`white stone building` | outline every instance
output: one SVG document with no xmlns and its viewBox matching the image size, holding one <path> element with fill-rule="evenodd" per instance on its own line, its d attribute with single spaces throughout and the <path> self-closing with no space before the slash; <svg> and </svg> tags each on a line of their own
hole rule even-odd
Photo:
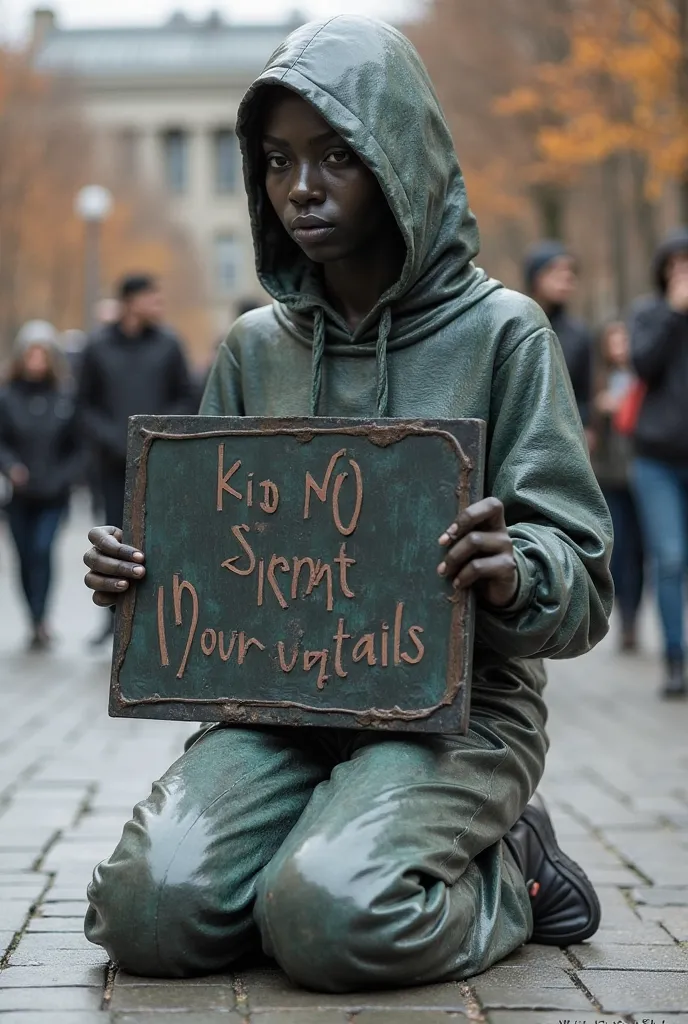
<svg viewBox="0 0 688 1024">
<path fill-rule="evenodd" d="M 237 107 L 243 93 L 281 40 L 304 19 L 295 14 L 287 24 L 233 24 L 214 14 L 200 23 L 176 13 L 164 26 L 145 28 L 62 29 L 51 10 L 39 10 L 34 13 L 34 61 L 39 70 L 71 76 L 82 85 L 84 110 L 95 131 L 100 158 L 124 178 L 135 176 L 157 189 L 166 189 L 173 214 L 194 240 L 204 272 L 218 333 L 224 331 L 243 301 L 262 298 L 256 279 L 238 144 L 234 131 Z"/>
</svg>

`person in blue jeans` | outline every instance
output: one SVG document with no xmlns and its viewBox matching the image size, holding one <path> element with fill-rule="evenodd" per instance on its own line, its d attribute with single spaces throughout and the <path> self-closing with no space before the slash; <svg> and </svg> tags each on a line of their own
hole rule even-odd
<svg viewBox="0 0 688 1024">
<path fill-rule="evenodd" d="M 656 295 L 642 301 L 634 309 L 631 322 L 632 356 L 637 373 L 647 388 L 635 431 L 634 484 L 647 544 L 655 566 L 657 596 L 664 637 L 666 664 L 666 677 L 662 693 L 666 698 L 685 698 L 688 694 L 685 667 L 685 621 L 684 589 L 688 558 L 688 229 L 682 229 L 669 236 L 658 250 L 655 266 Z"/>
<path fill-rule="evenodd" d="M 70 488 L 83 469 L 83 454 L 76 428 L 73 403 L 62 382 L 61 357 L 57 347 L 57 333 L 50 323 L 30 320 L 21 330 L 17 340 L 15 356 L 6 385 L 0 393 L 0 470 L 11 482 L 13 493 L 7 511 L 7 519 L 18 556 L 21 584 L 32 623 L 31 648 L 39 651 L 49 645 L 50 636 L 46 621 L 46 612 L 52 577 L 51 559 L 54 540 L 67 507 Z"/>
<path fill-rule="evenodd" d="M 630 341 L 626 325 L 619 320 L 610 320 L 601 331 L 599 339 L 599 370 L 597 374 L 591 420 L 595 441 L 591 454 L 593 467 L 611 514 L 614 531 L 614 544 L 610 566 L 615 587 L 615 602 L 621 627 L 620 648 L 622 653 L 634 653 L 638 648 L 637 621 L 644 585 L 644 545 L 636 498 L 630 480 L 633 451 L 631 438 L 620 433 L 615 427 L 614 418 L 637 381 L 630 359 Z"/>
</svg>

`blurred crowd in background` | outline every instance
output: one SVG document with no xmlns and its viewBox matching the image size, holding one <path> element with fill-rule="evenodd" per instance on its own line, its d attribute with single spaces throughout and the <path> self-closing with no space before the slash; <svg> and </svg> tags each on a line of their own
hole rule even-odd
<svg viewBox="0 0 688 1024">
<path fill-rule="evenodd" d="M 639 651 L 638 618 L 647 579 L 651 585 L 663 630 L 666 667 L 663 696 L 686 696 L 684 645 L 684 588 L 688 558 L 688 229 L 674 231 L 658 249 L 654 265 L 655 292 L 636 301 L 626 314 L 605 322 L 596 334 L 570 312 L 579 279 L 579 263 L 560 241 L 546 240 L 533 247 L 524 258 L 523 289 L 543 307 L 558 335 L 595 470 L 612 515 L 616 537 L 611 566 L 617 594 L 619 650 L 626 655 Z M 193 375 L 187 362 L 182 341 L 166 323 L 162 288 L 156 277 L 146 274 L 129 274 L 118 283 L 116 296 L 98 303 L 98 326 L 90 337 L 73 330 L 60 335 L 50 322 L 29 320 L 18 332 L 11 366 L 0 396 L 0 469 L 7 483 L 5 515 L 16 548 L 21 586 L 31 626 L 30 648 L 43 651 L 52 643 L 47 619 L 53 543 L 75 487 L 90 490 L 93 520 L 122 528 L 123 518 L 128 419 L 135 414 L 181 415 L 197 413 L 208 372 Z M 112 617 L 106 614 L 103 632 L 90 641 L 97 646 L 112 636 Z"/>
<path fill-rule="evenodd" d="M 164 26 L 81 32 L 65 29 L 47 7 L 34 12 L 33 37 L 23 49 L 0 44 L 0 353 L 10 365 L 0 395 L 0 481 L 5 481 L 4 517 L 15 546 L 33 650 L 48 648 L 52 547 L 75 487 L 90 492 L 94 521 L 121 527 L 128 417 L 134 413 L 195 414 L 212 360 L 213 339 L 240 313 L 263 301 L 252 265 L 249 226 L 231 110 L 272 49 L 300 19 L 286 8 L 284 25 L 245 26 L 214 15 L 200 23 L 177 12 Z M 452 129 L 483 238 L 481 262 L 490 273 L 530 294 L 544 308 L 559 337 L 598 479 L 612 513 L 616 538 L 612 567 L 617 593 L 618 649 L 631 656 L 639 647 L 638 614 L 645 593 L 656 603 L 664 641 L 664 696 L 686 696 L 684 585 L 688 563 L 688 230 L 676 230 L 660 243 L 665 228 L 688 221 L 688 0 L 427 0 L 405 29 L 427 63 Z M 99 214 L 74 204 L 75 195 L 99 196 L 92 179 L 110 196 Z M 112 618 L 106 616 L 98 644 L 110 638 Z M 150 268 L 148 273 L 122 274 L 131 265 Z M 120 278 L 111 295 L 102 283 Z"/>
</svg>

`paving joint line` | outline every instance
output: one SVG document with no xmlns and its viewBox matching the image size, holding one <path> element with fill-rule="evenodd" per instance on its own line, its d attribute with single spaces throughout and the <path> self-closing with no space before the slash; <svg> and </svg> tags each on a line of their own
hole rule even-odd
<svg viewBox="0 0 688 1024">
<path fill-rule="evenodd" d="M 631 797 L 623 791 L 618 788 L 604 776 L 591 766 L 587 766 L 586 770 L 589 780 L 594 782 L 603 792 L 605 791 L 616 799 L 626 808 L 633 810 Z"/>
<path fill-rule="evenodd" d="M 25 767 L 5 788 L 0 796 L 0 814 L 4 813 L 6 806 L 11 806 L 18 789 L 32 778 L 39 770 L 44 753 L 43 751 L 36 761 Z"/>
<path fill-rule="evenodd" d="M 476 991 L 473 987 L 464 982 L 459 984 L 459 990 L 465 1002 L 468 1019 L 476 1024 L 486 1024 L 487 1020 L 487 1013 L 480 1001 Z"/>
<path fill-rule="evenodd" d="M 560 806 L 568 812 L 579 824 L 585 827 L 607 852 L 613 853 L 624 867 L 636 874 L 640 883 L 649 887 L 654 887 L 654 881 L 630 860 L 613 844 L 600 827 L 591 824 L 578 810 L 574 805 L 562 800 Z M 630 886 L 616 886 L 616 888 L 630 890 Z"/>
<path fill-rule="evenodd" d="M 38 713 L 20 726 L 18 732 L 10 733 L 5 740 L 0 741 L 0 755 L 7 753 L 11 753 L 14 747 L 21 746 L 21 737 L 36 727 L 40 728 L 43 718 L 42 713 Z"/>
<path fill-rule="evenodd" d="M 594 767 L 588 766 L 586 770 L 591 781 L 595 781 L 601 790 L 605 790 L 629 810 L 633 810 L 632 798 L 618 788 L 604 776 L 597 771 Z M 671 819 L 659 814 L 656 820 L 666 829 L 673 832 L 680 832 L 681 830 Z M 684 797 L 682 790 L 670 790 L 669 795 L 688 807 L 688 803 Z M 652 831 L 652 824 L 646 830 Z"/>
<path fill-rule="evenodd" d="M 64 829 L 58 828 L 52 834 L 32 863 L 31 871 L 36 872 L 40 872 L 45 861 L 48 855 L 53 848 L 60 840 L 64 833 Z"/>
<path fill-rule="evenodd" d="M 581 991 L 590 1002 L 597 1012 L 603 1012 L 602 1005 L 579 977 L 578 972 L 581 968 L 574 969 L 572 964 L 572 969 L 563 968 L 564 972 L 570 979 L 579 991 Z M 568 950 L 564 950 L 565 954 L 568 958 Z"/>
<path fill-rule="evenodd" d="M 51 873 L 46 876 L 46 881 L 43 889 L 35 901 L 32 902 L 30 906 L 23 924 L 14 934 L 12 939 L 8 947 L 3 955 L 0 959 L 0 973 L 10 966 L 11 959 L 27 932 L 30 924 L 38 910 L 44 901 L 47 894 L 50 890 L 55 880 L 55 873 Z"/>
<path fill-rule="evenodd" d="M 92 812 L 93 808 L 92 803 L 94 798 L 97 794 L 99 787 L 99 782 L 86 783 L 85 794 L 79 805 L 71 822 L 68 827 L 72 829 L 79 825 L 86 815 Z"/>
<path fill-rule="evenodd" d="M 101 1011 L 109 1011 L 111 1007 L 111 1002 L 114 989 L 115 981 L 118 970 L 117 966 L 110 960 L 107 965 L 102 999 L 101 1004 Z"/>
<path fill-rule="evenodd" d="M 672 941 L 676 945 L 680 947 L 685 946 L 688 951 L 688 941 L 684 942 L 677 940 L 671 933 L 662 921 L 653 922 L 658 925 L 667 935 Z"/>
<path fill-rule="evenodd" d="M 631 887 L 619 887 L 617 888 L 629 908 L 635 915 L 638 920 L 645 924 L 641 916 L 638 912 L 639 903 L 634 901 Z M 650 881 L 649 886 L 654 887 Z"/>
<path fill-rule="evenodd" d="M 571 952 L 569 948 L 563 948 L 562 951 L 564 955 L 570 962 L 574 971 L 578 971 L 583 969 L 583 964 L 575 954 Z M 568 972 L 568 968 L 564 968 L 565 971 Z"/>
<path fill-rule="evenodd" d="M 235 973 L 232 978 L 232 987 L 235 998 L 237 1011 L 244 1017 L 246 1021 L 250 1020 L 251 1007 L 250 1009 L 248 990 L 244 979 L 241 974 Z"/>
</svg>

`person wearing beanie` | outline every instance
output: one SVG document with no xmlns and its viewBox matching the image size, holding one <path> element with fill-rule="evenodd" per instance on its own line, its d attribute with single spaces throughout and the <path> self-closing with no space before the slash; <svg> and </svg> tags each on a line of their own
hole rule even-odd
<svg viewBox="0 0 688 1024">
<path fill-rule="evenodd" d="M 685 666 L 685 630 L 684 623 L 686 567 L 688 563 L 688 227 L 672 232 L 659 247 L 654 262 L 655 294 L 638 302 L 631 311 L 631 335 L 632 357 L 636 371 L 646 388 L 635 429 L 634 483 L 647 545 L 654 563 L 657 599 L 664 638 L 666 676 L 662 693 L 665 698 L 685 698 L 688 694 Z"/>
<path fill-rule="evenodd" d="M 51 581 L 51 555 L 56 534 L 67 507 L 71 487 L 78 479 L 83 469 L 83 451 L 77 431 L 73 401 L 66 383 L 56 329 L 46 321 L 34 320 L 25 324 L 18 334 L 13 360 L 6 384 L 0 393 L 0 470 L 12 485 L 12 497 L 7 509 L 8 522 L 18 556 L 21 584 L 30 615 L 32 631 L 30 645 L 33 650 L 45 649 L 50 640 L 46 617 Z"/>
<path fill-rule="evenodd" d="M 554 240 L 545 240 L 534 246 L 527 254 L 524 265 L 525 290 L 544 310 L 560 342 L 583 424 L 589 429 L 591 411 L 590 407 L 593 369 L 593 338 L 585 325 L 569 313 L 568 307 L 576 292 L 578 280 L 578 271 L 575 259 L 561 242 Z"/>
</svg>

